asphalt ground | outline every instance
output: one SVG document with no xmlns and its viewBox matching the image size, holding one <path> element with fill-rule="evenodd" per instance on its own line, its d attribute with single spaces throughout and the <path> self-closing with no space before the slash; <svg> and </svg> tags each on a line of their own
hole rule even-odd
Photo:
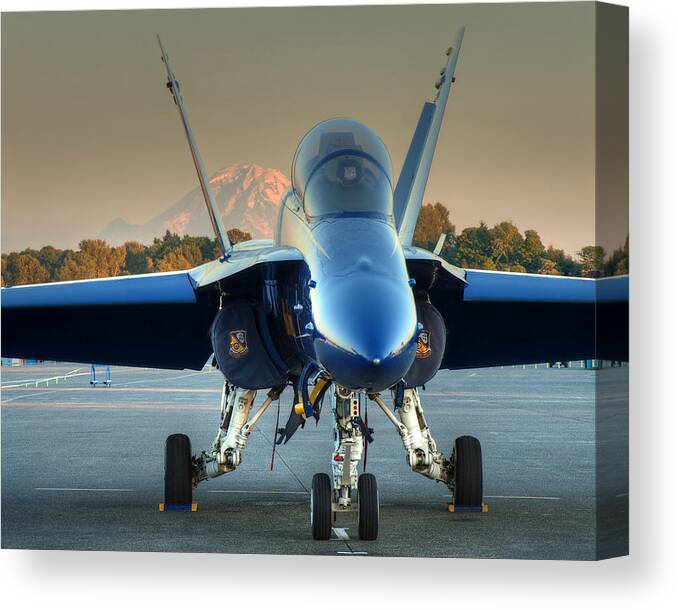
<svg viewBox="0 0 678 610">
<path fill-rule="evenodd" d="M 217 372 L 166 371 L 112 367 L 112 386 L 91 388 L 86 375 L 32 387 L 5 388 L 16 383 L 48 378 L 74 370 L 78 365 L 41 365 L 2 368 L 2 488 L 1 543 L 3 548 L 329 555 L 356 554 L 391 556 L 553 559 L 592 559 L 624 552 L 628 545 L 627 367 L 599 371 L 526 367 L 440 372 L 421 395 L 426 417 L 439 446 L 448 453 L 456 436 L 471 433 L 482 442 L 487 514 L 451 514 L 446 510 L 447 488 L 409 471 L 398 433 L 374 404 L 369 405 L 369 425 L 375 429 L 375 441 L 368 448 L 368 470 L 377 476 L 381 501 L 379 540 L 368 543 L 358 540 L 357 515 L 340 515 L 331 541 L 312 541 L 309 519 L 309 487 L 314 472 L 328 472 L 333 443 L 331 411 L 327 406 L 318 426 L 311 422 L 276 452 L 274 466 L 270 469 L 277 408 L 274 402 L 253 433 L 239 470 L 202 484 L 193 492 L 200 509 L 194 513 L 159 513 L 163 493 L 164 440 L 170 433 L 183 432 L 191 437 L 194 454 L 210 446 L 216 431 L 222 376 Z M 596 428 L 609 442 L 607 470 L 596 468 Z M 291 405 L 291 392 L 286 392 L 281 399 L 280 426 L 285 424 Z M 596 477 L 606 483 L 596 498 Z M 260 392 L 256 404 L 262 403 L 265 393 Z M 594 408 L 598 391 L 598 418 Z"/>
</svg>

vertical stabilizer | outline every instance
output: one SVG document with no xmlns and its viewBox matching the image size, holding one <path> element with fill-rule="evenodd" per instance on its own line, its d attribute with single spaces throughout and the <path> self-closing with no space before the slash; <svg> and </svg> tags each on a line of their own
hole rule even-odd
<svg viewBox="0 0 678 610">
<path fill-rule="evenodd" d="M 447 51 L 447 61 L 436 84 L 438 92 L 434 101 L 425 103 L 394 192 L 394 216 L 401 243 L 405 245 L 411 245 L 427 182 L 447 101 L 454 78 L 454 74 L 464 34 L 465 28 L 461 27 L 457 32 L 451 47 Z"/>
<path fill-rule="evenodd" d="M 189 145 L 203 195 L 214 232 L 223 256 L 228 256 L 232 248 L 231 243 L 221 221 L 217 206 L 209 186 L 209 182 L 204 165 L 189 123 L 188 118 L 180 92 L 179 84 L 170 66 L 168 56 L 165 51 L 159 36 L 158 41 L 162 55 L 162 60 L 166 68 L 168 77 L 167 86 L 171 93 L 179 111 L 184 129 Z"/>
</svg>

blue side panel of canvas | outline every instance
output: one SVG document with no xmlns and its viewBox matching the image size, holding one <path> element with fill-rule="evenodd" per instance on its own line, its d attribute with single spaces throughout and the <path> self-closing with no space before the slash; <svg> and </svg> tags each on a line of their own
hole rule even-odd
<svg viewBox="0 0 678 610">
<path fill-rule="evenodd" d="M 608 302 L 628 302 L 629 298 L 629 275 L 598 279 L 596 282 L 597 301 L 601 303 Z"/>
<path fill-rule="evenodd" d="M 193 303 L 197 300 L 188 273 L 171 273 L 134 276 L 14 287 L 2 289 L 2 308 L 33 307 L 31 308 L 76 306 L 153 304 L 182 303 Z"/>
</svg>

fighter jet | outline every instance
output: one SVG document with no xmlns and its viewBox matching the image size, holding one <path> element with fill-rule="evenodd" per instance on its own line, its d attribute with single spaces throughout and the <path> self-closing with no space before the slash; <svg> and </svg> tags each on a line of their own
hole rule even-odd
<svg viewBox="0 0 678 610">
<path fill-rule="evenodd" d="M 366 125 L 348 118 L 332 118 L 316 125 L 301 139 L 292 162 L 292 186 L 281 198 L 274 240 L 254 240 L 232 245 L 225 231 L 189 121 L 178 81 L 158 37 L 169 90 L 180 115 L 221 255 L 218 260 L 184 271 L 2 288 L 2 356 L 173 369 L 201 369 L 211 362 L 224 376 L 218 428 L 212 447 L 194 454 L 187 435 L 171 434 L 165 444 L 165 507 L 181 510 L 192 505 L 193 488 L 240 466 L 252 431 L 270 404 L 290 385 L 295 395 L 286 427 L 280 429 L 278 442 L 288 442 L 296 430 L 330 410 L 335 432 L 328 470 L 314 475 L 311 486 L 311 533 L 314 539 L 329 540 L 332 520 L 337 513 L 357 512 L 360 539 L 375 540 L 379 530 L 379 498 L 376 477 L 359 470 L 366 442 L 373 438 L 363 416 L 367 400 L 378 405 L 402 439 L 406 461 L 413 471 L 449 488 L 457 510 L 480 510 L 483 504 L 483 473 L 480 441 L 468 435 L 456 437 L 450 454 L 441 452 L 426 422 L 419 390 L 441 370 L 586 359 L 628 360 L 628 277 L 589 279 L 461 269 L 439 257 L 442 240 L 432 252 L 411 245 L 462 43 L 463 27 L 455 35 L 437 79 L 433 99 L 425 102 L 397 182 L 385 143 Z M 264 403 L 254 411 L 255 395 L 266 390 Z"/>
</svg>

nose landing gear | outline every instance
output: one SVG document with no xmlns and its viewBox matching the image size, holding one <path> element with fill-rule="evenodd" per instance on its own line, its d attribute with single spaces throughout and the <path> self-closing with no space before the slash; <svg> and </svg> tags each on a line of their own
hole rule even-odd
<svg viewBox="0 0 678 610">
<path fill-rule="evenodd" d="M 379 500 L 376 479 L 373 474 L 365 473 L 358 476 L 358 465 L 362 459 L 365 435 L 370 435 L 360 415 L 358 393 L 335 387 L 333 411 L 335 418 L 335 446 L 331 461 L 332 477 L 322 472 L 313 476 L 311 499 L 311 522 L 313 538 L 317 540 L 329 540 L 331 533 L 331 523 L 338 513 L 358 512 L 359 530 L 360 540 L 375 540 L 378 534 L 379 512 Z"/>
<path fill-rule="evenodd" d="M 311 488 L 311 498 L 310 502 L 312 535 L 314 540 L 330 540 L 332 528 L 331 524 L 336 512 L 356 512 L 350 505 L 339 506 L 332 500 L 336 490 L 332 489 L 330 477 L 325 473 L 316 473 L 313 478 Z M 360 540 L 376 540 L 378 536 L 379 524 L 379 498 L 376 477 L 370 473 L 363 473 L 358 478 L 357 488 L 358 504 L 358 530 Z"/>
<path fill-rule="evenodd" d="M 379 498 L 377 484 L 375 476 L 370 473 L 364 473 L 359 476 L 358 483 L 359 515 L 359 538 L 362 540 L 376 540 L 378 535 L 379 523 Z"/>
<path fill-rule="evenodd" d="M 332 495 L 333 493 L 329 476 L 325 473 L 316 473 L 313 478 L 311 488 L 311 498 L 310 502 L 312 535 L 314 540 L 328 540 L 331 534 L 332 514 Z"/>
</svg>

